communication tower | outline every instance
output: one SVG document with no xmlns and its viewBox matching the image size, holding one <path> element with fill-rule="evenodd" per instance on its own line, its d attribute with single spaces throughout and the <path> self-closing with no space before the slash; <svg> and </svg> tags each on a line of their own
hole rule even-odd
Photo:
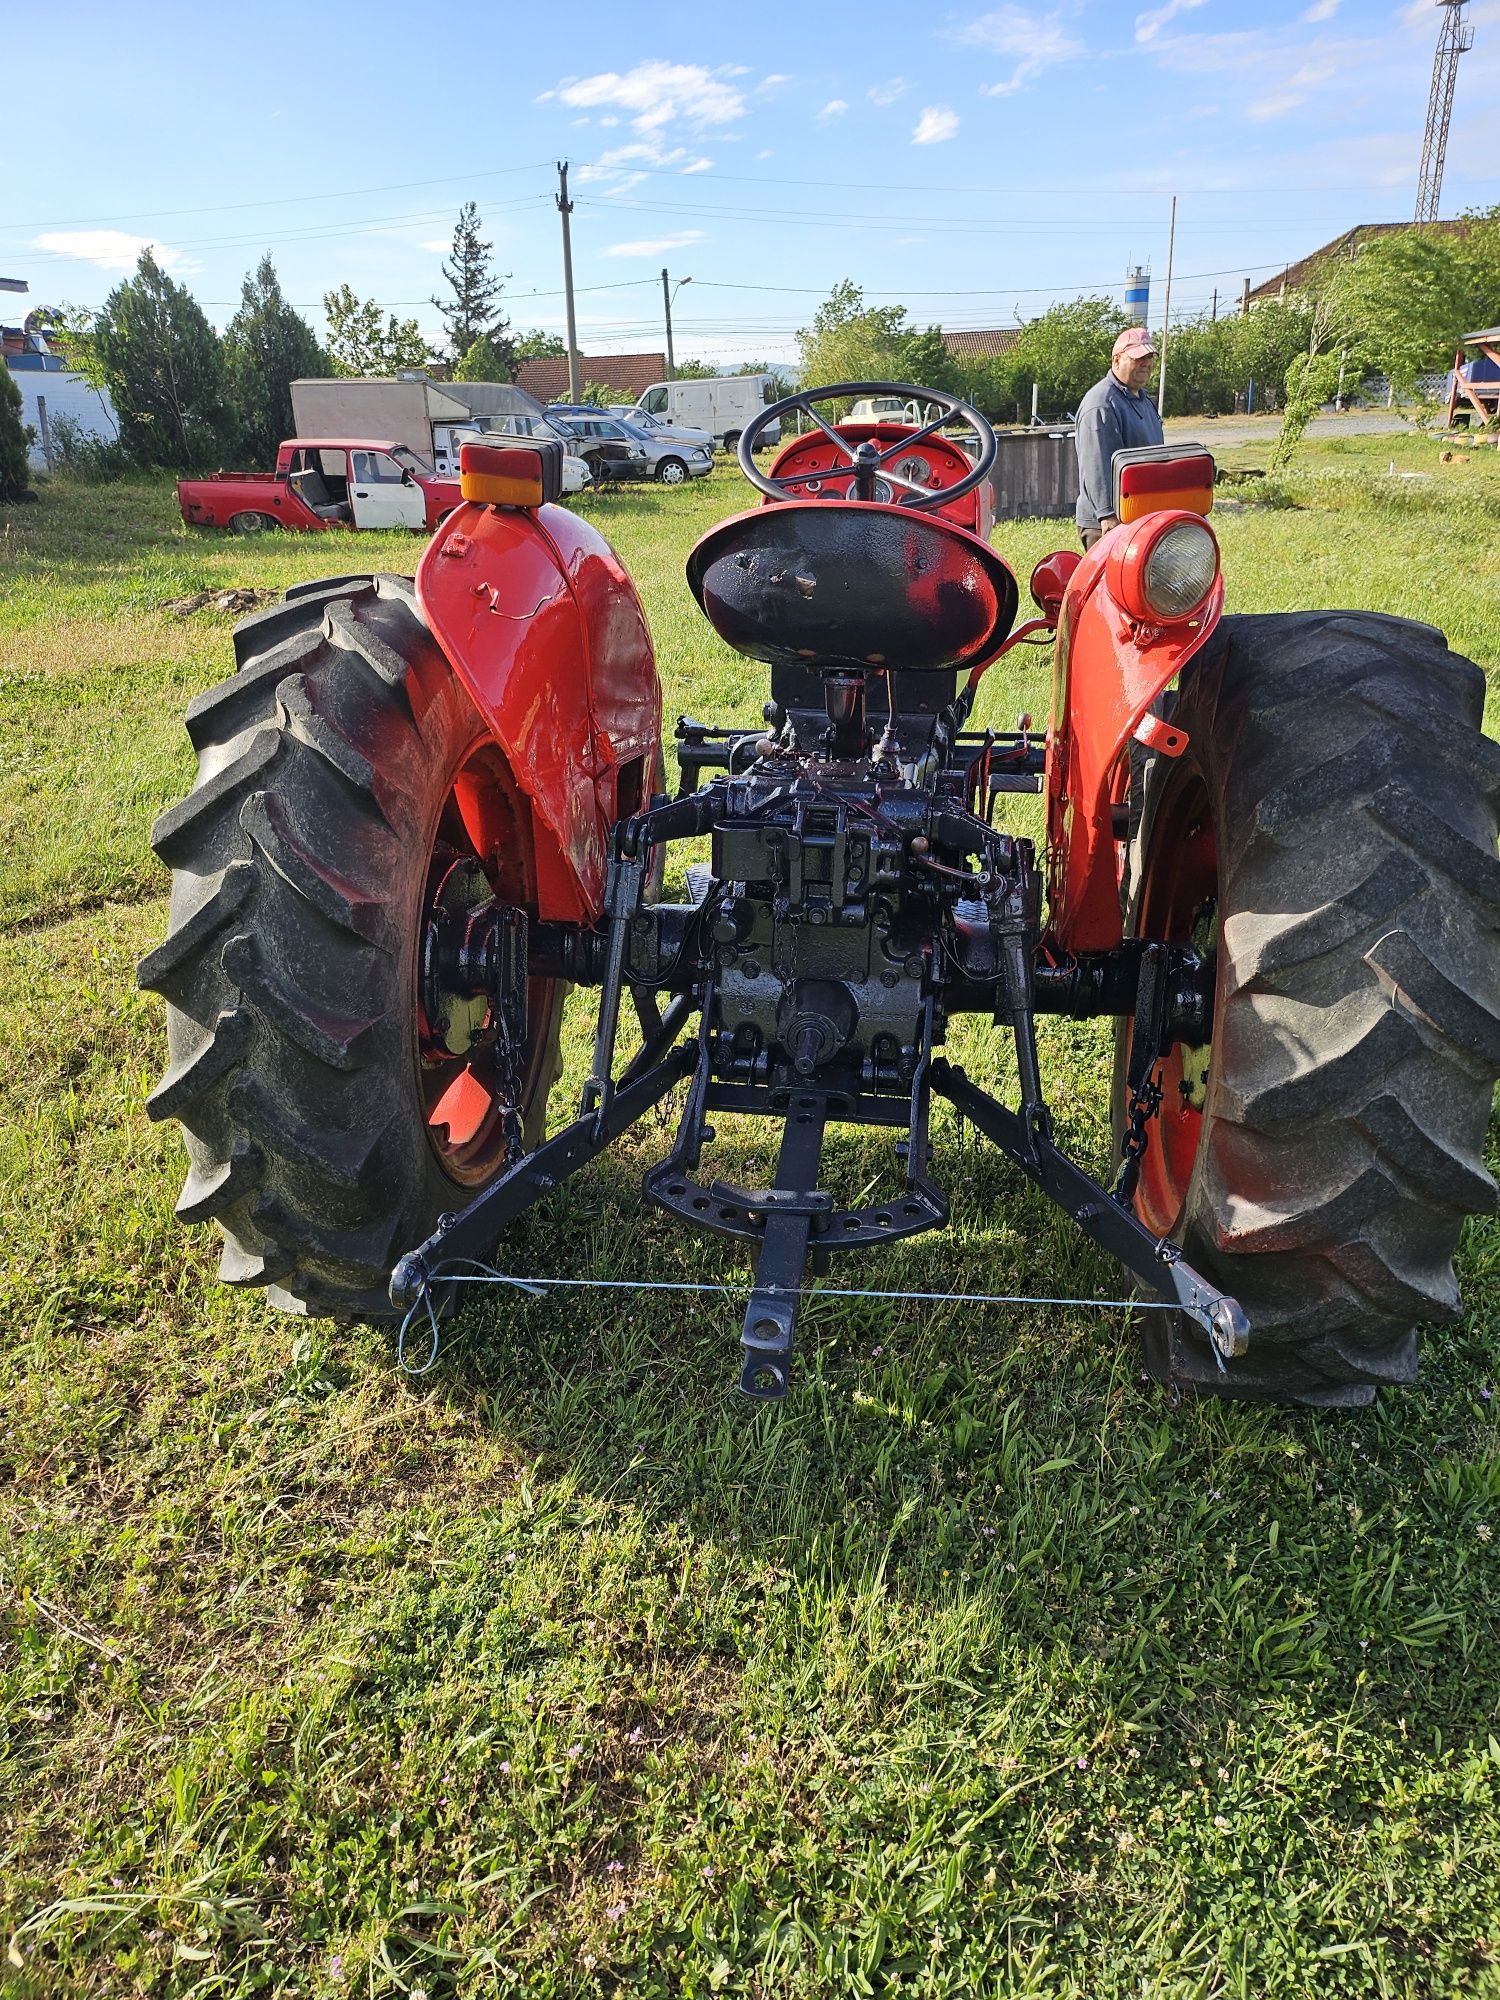
<svg viewBox="0 0 1500 2000">
<path fill-rule="evenodd" d="M 1447 141 L 1459 58 L 1473 46 L 1473 29 L 1463 19 L 1465 0 L 1436 0 L 1444 15 L 1435 52 L 1414 219 L 1419 225 L 1438 218 Z"/>
</svg>

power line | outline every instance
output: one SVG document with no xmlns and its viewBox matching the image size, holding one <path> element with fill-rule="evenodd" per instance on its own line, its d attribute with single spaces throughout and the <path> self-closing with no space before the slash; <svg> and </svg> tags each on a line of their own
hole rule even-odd
<svg viewBox="0 0 1500 2000">
<path fill-rule="evenodd" d="M 485 169 L 475 173 L 317 193 L 270 197 L 255 201 L 206 205 L 168 210 L 150 209 L 121 212 L 112 215 L 33 222 L 14 222 L 6 226 L 7 231 L 95 226 L 107 222 L 170 219 L 186 215 L 226 213 L 258 208 L 284 206 L 459 183 L 540 169 L 551 163 L 543 161 L 511 167 Z"/>
</svg>

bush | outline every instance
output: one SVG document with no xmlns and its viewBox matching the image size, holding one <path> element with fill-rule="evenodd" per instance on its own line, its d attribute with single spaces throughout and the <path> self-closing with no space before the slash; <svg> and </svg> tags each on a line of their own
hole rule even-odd
<svg viewBox="0 0 1500 2000">
<path fill-rule="evenodd" d="M 0 503 L 16 502 L 27 492 L 29 479 L 28 452 L 33 433 L 22 421 L 24 407 L 20 391 L 7 368 L 0 364 Z"/>
<path fill-rule="evenodd" d="M 49 426 L 53 451 L 53 471 L 86 484 L 100 484 L 120 479 L 135 469 L 130 454 L 118 438 L 106 438 L 90 431 L 77 419 L 64 414 L 51 419 Z"/>
</svg>

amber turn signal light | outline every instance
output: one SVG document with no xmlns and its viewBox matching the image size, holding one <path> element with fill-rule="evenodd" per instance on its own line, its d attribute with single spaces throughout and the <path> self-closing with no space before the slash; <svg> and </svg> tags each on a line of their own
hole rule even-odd
<svg viewBox="0 0 1500 2000">
<path fill-rule="evenodd" d="M 537 442 L 496 444 L 464 443 L 460 449 L 460 490 L 465 501 L 479 504 L 533 509 L 558 498 L 561 492 L 564 449 L 560 441 L 546 440 Z"/>
</svg>

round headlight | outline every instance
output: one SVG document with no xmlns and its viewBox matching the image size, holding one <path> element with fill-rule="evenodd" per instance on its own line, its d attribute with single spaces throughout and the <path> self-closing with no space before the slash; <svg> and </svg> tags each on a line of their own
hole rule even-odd
<svg viewBox="0 0 1500 2000">
<path fill-rule="evenodd" d="M 1184 618 L 1200 605 L 1211 589 L 1218 570 L 1218 551 L 1214 536 L 1201 520 L 1181 520 L 1161 534 L 1150 549 L 1141 578 L 1142 594 L 1154 617 L 1164 620 Z"/>
</svg>

